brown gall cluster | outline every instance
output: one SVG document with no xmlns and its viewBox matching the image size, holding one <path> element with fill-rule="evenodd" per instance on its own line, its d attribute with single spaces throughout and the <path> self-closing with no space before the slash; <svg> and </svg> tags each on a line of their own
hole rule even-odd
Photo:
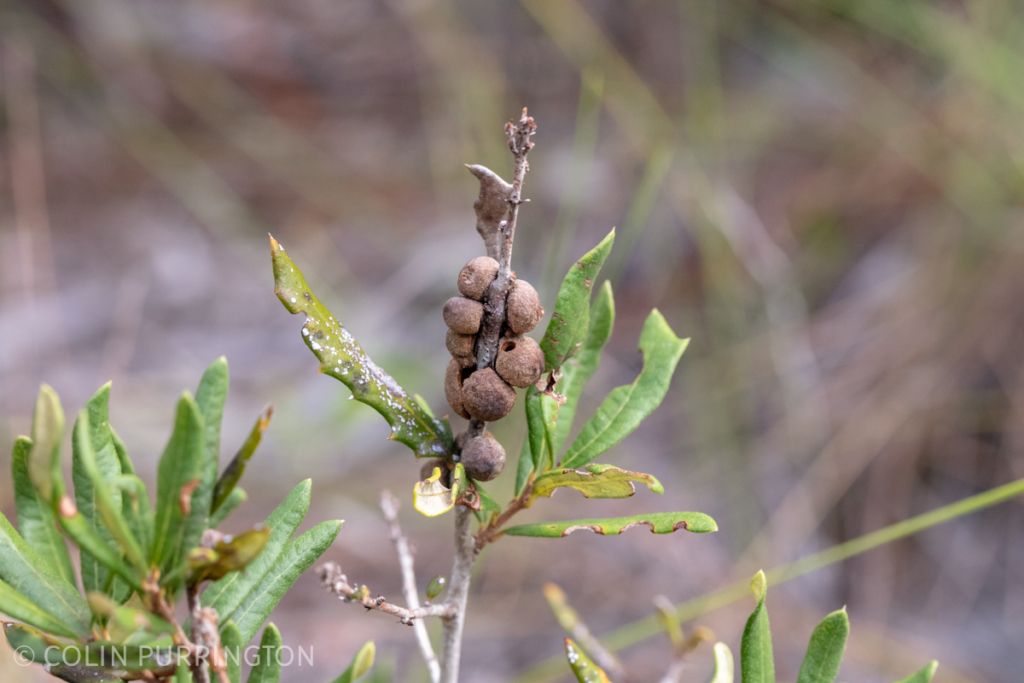
<svg viewBox="0 0 1024 683">
<path fill-rule="evenodd" d="M 515 389 L 528 387 L 539 381 L 544 369 L 544 356 L 537 342 L 531 338 L 523 336 L 537 325 L 544 313 L 536 289 L 524 280 L 515 280 L 509 289 L 505 303 L 505 316 L 496 356 L 492 366 L 477 368 L 477 342 L 484 316 L 484 304 L 490 285 L 498 274 L 499 263 L 491 257 L 479 256 L 469 261 L 459 273 L 456 283 L 461 296 L 450 298 L 444 305 L 443 318 L 448 328 L 445 344 L 452 357 L 445 374 L 445 396 L 453 411 L 464 418 L 488 422 L 494 422 L 508 415 L 515 403 Z M 472 478 L 483 481 L 495 478 L 504 467 L 505 453 L 503 447 L 487 432 L 468 439 L 459 438 L 461 461 Z"/>
</svg>

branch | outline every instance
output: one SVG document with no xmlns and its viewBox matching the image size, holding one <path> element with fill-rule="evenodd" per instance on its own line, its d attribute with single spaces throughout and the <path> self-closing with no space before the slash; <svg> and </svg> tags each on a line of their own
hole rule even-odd
<svg viewBox="0 0 1024 683">
<path fill-rule="evenodd" d="M 444 621 L 444 660 L 442 668 L 442 683 L 458 683 L 461 648 L 472 565 L 476 555 L 474 538 L 471 527 L 472 512 L 467 507 L 459 505 L 455 511 L 455 554 L 452 571 L 449 583 L 447 600 L 453 611 Z"/>
<path fill-rule="evenodd" d="M 554 583 L 547 583 L 544 587 L 544 594 L 552 611 L 560 625 L 592 658 L 598 666 L 607 671 L 613 680 L 620 680 L 626 677 L 621 661 L 597 639 L 569 603 L 563 590 Z"/>
<path fill-rule="evenodd" d="M 410 611 L 414 611 L 420 609 L 420 604 L 415 575 L 413 555 L 408 542 L 401 529 L 397 517 L 399 502 L 389 491 L 383 491 L 381 495 L 380 507 L 389 527 L 391 539 L 398 554 L 403 586 L 403 595 Z M 423 619 L 413 620 L 413 627 L 418 645 L 429 672 L 431 683 L 440 682 L 440 666 Z"/>
<path fill-rule="evenodd" d="M 428 617 L 451 617 L 455 608 L 449 603 L 423 606 L 413 609 L 407 608 L 390 602 L 382 596 L 373 597 L 368 587 L 364 585 L 357 587 L 352 585 L 336 563 L 328 562 L 321 566 L 319 571 L 324 587 L 344 601 L 361 604 L 368 610 L 377 610 L 398 617 L 403 624 L 412 625 L 416 620 Z"/>
</svg>

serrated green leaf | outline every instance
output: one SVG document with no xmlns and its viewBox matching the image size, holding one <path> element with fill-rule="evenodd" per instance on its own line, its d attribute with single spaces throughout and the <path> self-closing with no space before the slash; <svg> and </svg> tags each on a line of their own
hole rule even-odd
<svg viewBox="0 0 1024 683">
<path fill-rule="evenodd" d="M 742 636 L 740 657 L 741 663 L 741 683 L 774 683 L 775 677 L 771 631 L 766 604 L 766 583 L 763 571 L 757 573 L 751 583 L 751 587 L 757 601 L 757 606 L 748 619 Z"/>
<path fill-rule="evenodd" d="M 564 397 L 564 403 L 560 406 L 554 428 L 552 438 L 554 452 L 558 452 L 564 444 L 571 430 L 582 391 L 586 383 L 597 370 L 602 352 L 612 332 L 615 317 L 614 300 L 610 283 L 605 281 L 591 304 L 587 334 L 580 351 L 563 364 L 560 378 L 554 389 Z"/>
<path fill-rule="evenodd" d="M 104 540 L 110 540 L 139 572 L 140 578 L 146 575 L 148 568 L 143 549 L 122 514 L 121 489 L 107 485 L 109 481 L 116 481 L 121 475 L 120 468 L 109 432 L 106 419 L 106 395 L 100 399 L 100 405 L 81 411 L 74 427 L 75 463 L 72 471 L 77 471 L 76 486 L 76 499 L 80 485 L 85 485 L 86 491 L 79 501 L 79 510 Z M 91 507 L 92 518 L 82 509 L 83 501 Z M 106 442 L 102 451 L 96 449 L 96 444 Z M 103 419 L 99 425 L 94 425 L 93 419 Z M 99 576 L 105 581 L 106 567 Z M 92 565 L 92 572 L 98 570 L 100 566 Z M 83 563 L 83 578 L 85 574 L 85 567 Z M 96 560 L 90 557 L 90 564 Z M 87 591 L 96 589 L 87 587 Z"/>
<path fill-rule="evenodd" d="M 797 683 L 833 683 L 838 675 L 839 670 L 849 632 L 849 620 L 845 608 L 830 613 L 818 624 L 812 633 L 798 676 Z"/>
<path fill-rule="evenodd" d="M 85 600 L 75 587 L 65 579 L 50 565 L 31 548 L 9 522 L 6 516 L 0 513 L 0 579 L 28 601 L 43 608 L 66 627 L 65 629 L 80 635 L 89 633 L 90 615 Z"/>
<path fill-rule="evenodd" d="M 586 498 L 624 498 L 633 496 L 636 490 L 634 482 L 642 483 L 655 493 L 661 494 L 664 490 L 662 485 L 653 475 L 626 470 L 612 465 L 590 464 L 578 469 L 564 469 L 552 470 L 537 477 L 532 491 L 533 497 L 550 497 L 558 488 L 571 488 L 577 490 Z"/>
<path fill-rule="evenodd" d="M 437 467 L 433 468 L 432 474 L 426 479 L 415 483 L 413 491 L 413 505 L 415 510 L 426 517 L 436 517 L 452 510 L 461 492 L 465 490 L 466 482 L 465 470 L 462 464 L 458 463 L 452 473 L 452 486 L 447 488 L 441 480 L 442 474 L 441 468 Z"/>
<path fill-rule="evenodd" d="M 713 648 L 714 667 L 710 683 L 734 683 L 734 661 L 732 653 L 728 646 L 722 642 L 716 642 Z"/>
<path fill-rule="evenodd" d="M 367 641 L 360 649 L 354 657 L 348 668 L 339 676 L 332 683 L 352 683 L 368 673 L 374 664 L 375 658 L 375 645 L 373 641 Z"/>
<path fill-rule="evenodd" d="M 257 661 L 253 665 L 246 683 L 279 683 L 281 672 L 281 661 L 280 652 L 282 645 L 281 633 L 273 623 L 269 623 L 264 630 L 260 642 Z"/>
<path fill-rule="evenodd" d="M 189 521 L 195 511 L 192 505 L 192 496 L 202 477 L 201 468 L 205 445 L 205 430 L 197 404 L 187 392 L 182 395 L 177 405 L 173 431 L 158 464 L 156 509 L 154 516 L 153 544 L 150 551 L 150 561 L 161 569 L 162 577 L 175 576 L 191 548 L 185 545 Z"/>
<path fill-rule="evenodd" d="M 186 515 L 179 559 L 185 557 L 200 542 L 203 532 L 208 526 L 219 466 L 220 440 L 224 409 L 229 387 L 229 372 L 226 358 L 221 356 L 208 366 L 201 378 L 195 394 L 195 403 L 202 420 L 202 449 L 198 459 L 198 482 L 190 496 L 190 513 Z"/>
<path fill-rule="evenodd" d="M 243 648 L 247 643 L 249 639 L 243 637 L 241 631 L 234 622 L 229 620 L 221 626 L 220 631 L 221 644 L 226 658 L 227 668 L 227 676 L 231 683 L 241 683 L 241 663 L 243 655 Z"/>
<path fill-rule="evenodd" d="M 307 514 L 311 496 L 311 481 L 307 479 L 295 486 L 265 521 L 263 525 L 271 531 L 262 552 L 240 572 L 230 574 L 210 585 L 203 593 L 203 602 L 214 608 L 225 618 L 239 607 L 249 594 L 258 589 L 264 577 L 279 560 L 290 538 Z"/>
<path fill-rule="evenodd" d="M 588 328 L 590 296 L 593 285 L 614 243 L 615 233 L 614 228 L 602 241 L 578 260 L 569 270 L 560 287 L 551 319 L 540 344 L 545 357 L 546 371 L 551 371 L 561 366 L 564 361 L 576 351 Z"/>
<path fill-rule="evenodd" d="M 593 661 L 589 657 L 571 638 L 565 638 L 565 649 L 567 660 L 576 678 L 579 683 L 611 683 L 607 673 Z"/>
<path fill-rule="evenodd" d="M 25 597 L 4 581 L 0 579 L 0 613 L 53 634 L 75 638 L 79 634 L 71 627 Z"/>
<path fill-rule="evenodd" d="M 242 636 L 242 642 L 247 643 L 257 632 L 264 621 L 303 572 L 307 569 L 328 549 L 335 539 L 342 525 L 342 520 L 327 520 L 287 543 L 279 559 L 262 578 L 256 588 L 247 595 L 240 606 L 227 616 L 235 622 Z"/>
<path fill-rule="evenodd" d="M 60 532 L 49 501 L 44 501 L 30 479 L 29 472 L 33 442 L 27 437 L 21 436 L 16 439 L 12 452 L 12 478 L 14 486 L 16 511 L 19 531 L 26 542 L 42 560 L 71 585 L 76 581 L 68 551 Z"/>
<path fill-rule="evenodd" d="M 321 371 L 341 381 L 351 390 L 354 398 L 370 406 L 383 416 L 392 429 L 391 437 L 411 448 L 418 457 L 445 457 L 452 452 L 453 440 L 448 422 L 434 417 L 416 397 L 410 395 L 388 374 L 374 363 L 358 343 L 311 291 L 300 270 L 292 261 L 281 244 L 271 236 L 270 241 L 276 294 L 287 310 L 294 314 L 303 313 L 307 317 L 302 329 L 303 340 L 321 362 Z"/>
<path fill-rule="evenodd" d="M 675 369 L 689 341 L 676 336 L 656 308 L 647 318 L 640 336 L 639 346 L 643 356 L 643 368 L 632 384 L 617 387 L 607 396 L 584 427 L 563 458 L 563 467 L 579 467 L 590 462 L 634 431 L 644 419 L 654 411 L 665 397 Z"/>
<path fill-rule="evenodd" d="M 624 531 L 635 526 L 646 526 L 654 533 L 661 534 L 670 533 L 681 529 L 696 533 L 707 533 L 717 531 L 717 524 L 710 516 L 699 512 L 660 512 L 621 517 L 568 520 L 563 521 L 528 524 L 510 527 L 504 531 L 505 535 L 552 538 L 563 537 L 580 530 L 588 530 L 601 535 L 619 535 Z"/>
<path fill-rule="evenodd" d="M 194 585 L 203 581 L 211 581 L 221 579 L 229 573 L 241 571 L 257 557 L 266 546 L 270 533 L 269 528 L 260 528 L 247 531 L 235 536 L 217 542 L 213 548 L 194 548 L 189 557 L 189 583 Z"/>
<path fill-rule="evenodd" d="M 40 387 L 35 406 L 32 429 L 33 454 L 29 462 L 29 477 L 43 499 L 51 503 L 64 492 L 54 490 L 55 485 L 54 480 L 61 476 L 60 463 L 60 446 L 64 431 L 64 414 L 57 393 L 49 386 L 44 384 Z"/>
<path fill-rule="evenodd" d="M 225 521 L 236 508 L 247 500 L 248 496 L 245 490 L 239 487 L 235 487 L 216 511 L 211 516 L 209 522 L 209 527 L 216 529 Z"/>
<path fill-rule="evenodd" d="M 224 471 L 217 480 L 213 495 L 211 510 L 214 515 L 227 500 L 242 477 L 249 461 L 255 452 L 270 421 L 273 412 L 271 406 L 267 406 L 257 419 L 245 441 Z"/>
<path fill-rule="evenodd" d="M 923 667 L 923 668 L 907 677 L 895 683 L 930 683 L 938 667 L 938 662 L 934 660 Z"/>
</svg>

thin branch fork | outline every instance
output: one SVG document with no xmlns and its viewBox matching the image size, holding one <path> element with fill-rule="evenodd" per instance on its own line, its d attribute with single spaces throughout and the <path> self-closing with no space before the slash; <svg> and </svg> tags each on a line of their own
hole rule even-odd
<svg viewBox="0 0 1024 683">
<path fill-rule="evenodd" d="M 366 585 L 353 586 L 336 563 L 328 562 L 321 566 L 319 571 L 324 587 L 344 601 L 360 604 L 368 610 L 376 610 L 398 617 L 403 624 L 412 625 L 416 620 L 429 617 L 450 617 L 454 611 L 454 606 L 447 603 L 422 606 L 413 610 L 388 601 L 384 596 L 373 596 Z"/>
</svg>

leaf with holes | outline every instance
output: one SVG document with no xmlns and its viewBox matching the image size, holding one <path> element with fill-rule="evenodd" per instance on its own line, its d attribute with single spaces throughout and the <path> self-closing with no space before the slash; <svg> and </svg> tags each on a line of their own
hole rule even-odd
<svg viewBox="0 0 1024 683">
<path fill-rule="evenodd" d="M 578 469 L 561 469 L 549 471 L 537 477 L 532 491 L 533 497 L 550 496 L 559 488 L 571 488 L 577 490 L 586 498 L 624 498 L 633 496 L 636 490 L 634 482 L 638 482 L 647 486 L 652 492 L 660 494 L 664 492 L 663 486 L 653 475 L 626 470 L 615 466 L 602 464 L 590 464 Z"/>
<path fill-rule="evenodd" d="M 354 398 L 370 406 L 383 416 L 392 429 L 391 437 L 411 448 L 418 457 L 446 457 L 451 451 L 453 442 L 450 428 L 447 422 L 434 417 L 417 398 L 409 394 L 387 373 L 373 362 L 359 344 L 312 292 L 300 270 L 292 261 L 281 244 L 271 236 L 270 241 L 276 294 L 287 310 L 294 314 L 303 313 L 307 317 L 302 329 L 304 341 L 321 363 L 322 372 L 339 380 L 351 390 Z"/>
<path fill-rule="evenodd" d="M 563 521 L 528 524 L 510 527 L 504 531 L 505 535 L 550 538 L 560 538 L 580 530 L 588 530 L 601 535 L 619 535 L 624 531 L 635 526 L 646 526 L 652 533 L 661 534 L 671 533 L 677 530 L 685 530 L 694 533 L 708 533 L 717 531 L 717 524 L 710 516 L 699 512 L 661 512 L 622 517 L 568 520 Z"/>
</svg>

